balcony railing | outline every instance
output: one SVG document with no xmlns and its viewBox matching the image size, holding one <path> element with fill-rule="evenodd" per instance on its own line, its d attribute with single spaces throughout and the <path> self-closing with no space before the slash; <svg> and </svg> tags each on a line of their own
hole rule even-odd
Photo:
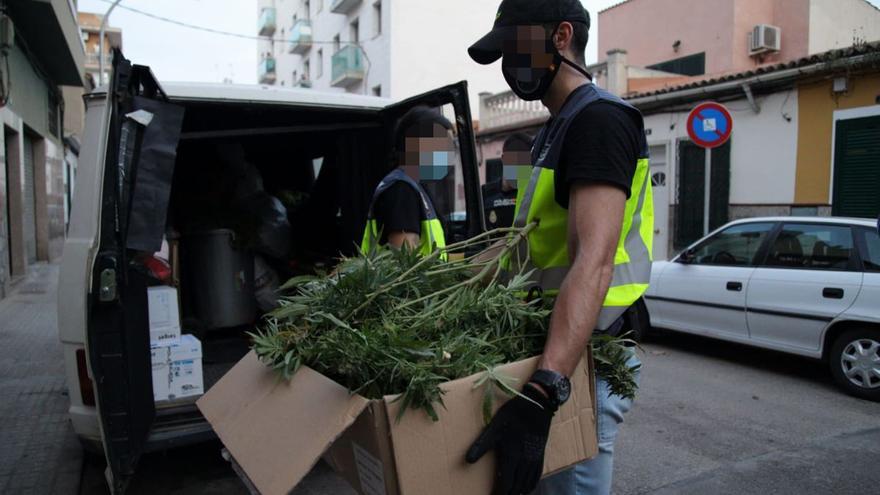
<svg viewBox="0 0 880 495">
<path fill-rule="evenodd" d="M 339 50 L 332 58 L 332 80 L 331 85 L 335 87 L 347 87 L 358 82 L 363 81 L 365 74 L 365 70 L 363 62 L 363 58 L 360 47 L 353 45 L 348 45 Z"/>
<path fill-rule="evenodd" d="M 333 2 L 331 5 L 331 12 L 339 14 L 346 14 L 350 13 L 353 9 L 362 3 L 362 0 L 333 0 Z"/>
<path fill-rule="evenodd" d="M 312 24 L 310 20 L 298 20 L 291 29 L 289 39 L 289 45 L 288 52 L 302 55 L 308 52 L 312 46 Z"/>
<path fill-rule="evenodd" d="M 262 60 L 259 65 L 258 72 L 258 76 L 260 84 L 274 84 L 276 80 L 276 62 L 275 58 L 270 57 Z"/>
<path fill-rule="evenodd" d="M 89 66 L 98 67 L 100 64 L 100 58 L 97 53 L 93 53 L 87 52 L 85 56 L 84 65 Z M 109 67 L 111 59 L 109 53 L 105 54 L 104 61 L 105 67 Z"/>
<path fill-rule="evenodd" d="M 267 7 L 262 9 L 258 23 L 258 32 L 260 36 L 266 36 L 268 37 L 274 35 L 276 28 L 276 9 L 273 7 Z"/>
<path fill-rule="evenodd" d="M 539 122 L 548 118 L 550 114 L 540 101 L 526 101 L 519 98 L 511 91 L 481 97 L 480 105 L 480 126 L 481 130 L 511 126 L 522 124 Z"/>
</svg>

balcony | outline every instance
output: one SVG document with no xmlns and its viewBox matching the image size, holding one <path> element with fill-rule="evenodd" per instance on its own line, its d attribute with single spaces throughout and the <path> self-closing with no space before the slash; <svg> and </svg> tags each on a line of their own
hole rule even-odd
<svg viewBox="0 0 880 495">
<path fill-rule="evenodd" d="M 480 102 L 479 122 L 481 131 L 491 129 L 506 128 L 540 124 L 549 117 L 549 113 L 540 101 L 525 101 L 519 98 L 511 91 L 501 93 L 481 95 Z"/>
<path fill-rule="evenodd" d="M 276 80 L 276 62 L 275 58 L 270 57 L 262 60 L 259 65 L 258 72 L 258 79 L 261 84 L 274 84 Z"/>
<path fill-rule="evenodd" d="M 361 50 L 358 46 L 352 45 L 348 45 L 337 52 L 332 58 L 332 78 L 331 85 L 335 87 L 348 87 L 364 80 L 365 72 Z"/>
<path fill-rule="evenodd" d="M 270 37 L 274 35 L 276 28 L 276 9 L 272 7 L 262 8 L 258 23 L 258 34 L 261 36 Z"/>
<path fill-rule="evenodd" d="M 348 14 L 354 9 L 362 3 L 362 0 L 334 0 L 331 6 L 331 12 L 339 14 Z"/>
<path fill-rule="evenodd" d="M 100 59 L 99 54 L 91 52 L 87 52 L 85 55 L 84 64 L 86 68 L 93 68 L 97 69 L 100 64 Z M 105 68 L 109 67 L 112 59 L 111 55 L 109 53 L 105 55 L 104 60 Z"/>
<path fill-rule="evenodd" d="M 289 39 L 289 43 L 288 52 L 302 55 L 308 52 L 312 46 L 312 24 L 310 20 L 298 20 L 291 29 Z"/>
<path fill-rule="evenodd" d="M 81 87 L 84 82 L 83 66 L 85 54 L 74 6 L 69 0 L 43 0 L 39 1 L 23 1 L 3 2 L 3 16 L 9 16 L 14 27 L 15 38 L 24 40 L 33 61 L 39 66 L 52 85 L 67 85 Z M 10 77 L 4 73 L 3 78 Z"/>
</svg>

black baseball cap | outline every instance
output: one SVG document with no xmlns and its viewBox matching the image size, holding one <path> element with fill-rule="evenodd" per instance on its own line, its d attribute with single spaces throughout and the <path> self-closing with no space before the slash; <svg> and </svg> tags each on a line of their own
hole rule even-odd
<svg viewBox="0 0 880 495">
<path fill-rule="evenodd" d="M 502 49 L 505 41 L 515 39 L 517 26 L 536 25 L 564 21 L 585 23 L 589 29 L 590 23 L 590 16 L 579 0 L 503 0 L 498 10 L 493 28 L 490 32 L 475 43 L 467 50 L 473 60 L 480 64 L 490 64 L 498 60 L 502 55 Z"/>
</svg>

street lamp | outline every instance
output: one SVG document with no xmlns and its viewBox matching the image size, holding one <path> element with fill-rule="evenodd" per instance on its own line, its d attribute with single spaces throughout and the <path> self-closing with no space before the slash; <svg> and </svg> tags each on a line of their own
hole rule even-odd
<svg viewBox="0 0 880 495">
<path fill-rule="evenodd" d="M 99 86 L 104 84 L 104 60 L 105 56 L 104 49 L 105 29 L 110 15 L 115 8 L 122 0 L 115 0 L 103 16 L 100 28 L 99 49 Z"/>
</svg>

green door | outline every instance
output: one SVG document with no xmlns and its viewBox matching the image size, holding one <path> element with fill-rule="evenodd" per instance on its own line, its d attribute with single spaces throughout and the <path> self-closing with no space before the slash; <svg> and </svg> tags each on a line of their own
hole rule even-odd
<svg viewBox="0 0 880 495">
<path fill-rule="evenodd" d="M 837 121 L 834 169 L 833 216 L 877 218 L 880 213 L 880 116 Z"/>
<path fill-rule="evenodd" d="M 704 237 L 705 195 L 705 150 L 690 141 L 680 141 L 679 146 L 678 177 L 678 189 L 676 214 L 676 230 L 674 238 L 674 247 L 679 250 Z M 730 160 L 731 143 L 729 142 L 712 151 L 710 186 L 709 229 L 713 230 L 729 222 Z"/>
</svg>

